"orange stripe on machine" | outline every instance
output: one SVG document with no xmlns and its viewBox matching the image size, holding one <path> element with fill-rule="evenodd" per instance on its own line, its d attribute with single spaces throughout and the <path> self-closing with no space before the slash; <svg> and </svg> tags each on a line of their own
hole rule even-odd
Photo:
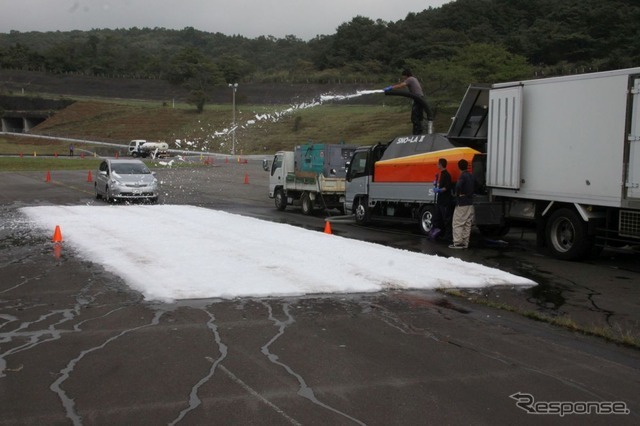
<svg viewBox="0 0 640 426">
<path fill-rule="evenodd" d="M 437 165 L 439 158 L 446 158 L 448 163 L 447 169 L 451 175 L 454 182 L 457 181 L 460 174 L 457 164 L 459 160 L 464 159 L 468 161 L 469 165 L 469 172 L 472 172 L 471 168 L 473 157 L 480 152 L 471 148 L 465 147 L 442 150 L 385 160 L 376 162 L 374 168 L 374 182 L 433 182 L 435 175 L 439 173 Z"/>
</svg>

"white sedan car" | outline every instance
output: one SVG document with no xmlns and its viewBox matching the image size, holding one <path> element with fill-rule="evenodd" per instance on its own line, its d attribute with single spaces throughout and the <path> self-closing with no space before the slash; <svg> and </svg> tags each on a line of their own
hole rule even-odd
<svg viewBox="0 0 640 426">
<path fill-rule="evenodd" d="M 103 198 L 107 201 L 116 200 L 146 200 L 154 203 L 158 201 L 159 195 L 159 184 L 154 172 L 151 172 L 143 161 L 135 159 L 105 159 L 100 165 L 95 180 L 95 195 L 98 200 Z"/>
</svg>

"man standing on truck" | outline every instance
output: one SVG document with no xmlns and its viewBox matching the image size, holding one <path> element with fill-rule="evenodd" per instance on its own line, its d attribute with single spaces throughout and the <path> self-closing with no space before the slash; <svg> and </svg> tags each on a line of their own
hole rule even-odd
<svg viewBox="0 0 640 426">
<path fill-rule="evenodd" d="M 444 232 L 443 240 L 451 242 L 452 238 L 452 230 L 451 221 L 453 209 L 451 191 L 452 193 L 452 179 L 450 174 L 447 170 L 447 160 L 441 157 L 438 161 L 438 168 L 440 172 L 439 178 L 436 174 L 435 188 L 433 190 L 436 195 L 436 206 L 433 218 L 433 228 L 429 235 L 430 239 L 436 239 L 440 233 Z"/>
<path fill-rule="evenodd" d="M 455 187 L 456 193 L 456 205 L 452 220 L 453 243 L 448 247 L 454 249 L 464 249 L 468 248 L 471 230 L 475 217 L 475 212 L 473 204 L 473 194 L 475 189 L 474 178 L 468 171 L 468 162 L 462 159 L 457 163 L 461 173 Z"/>
<path fill-rule="evenodd" d="M 424 99 L 424 94 L 421 85 L 417 78 L 413 76 L 410 69 L 406 69 L 402 71 L 402 81 L 400 83 L 383 88 L 385 92 L 392 90 L 404 88 L 408 88 L 409 92 Z M 413 135 L 421 135 L 423 132 L 423 121 L 424 109 L 422 104 L 414 100 L 411 113 L 411 121 L 413 125 Z"/>
</svg>

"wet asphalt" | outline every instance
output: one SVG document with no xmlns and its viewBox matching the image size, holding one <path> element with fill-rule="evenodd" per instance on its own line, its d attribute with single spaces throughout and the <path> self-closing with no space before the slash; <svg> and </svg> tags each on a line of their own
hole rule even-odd
<svg viewBox="0 0 640 426">
<path fill-rule="evenodd" d="M 456 297 L 429 291 L 390 291 L 373 294 L 329 295 L 289 298 L 182 301 L 172 304 L 145 301 L 119 277 L 86 260 L 63 243 L 57 250 L 49 235 L 31 228 L 18 209 L 23 206 L 59 204 L 68 205 L 103 203 L 94 199 L 88 171 L 52 172 L 48 183 L 43 172 L 0 172 L 0 425 L 84 424 L 285 425 L 295 424 L 368 425 L 470 424 L 638 424 L 640 416 L 640 351 L 534 320 L 521 313 L 530 311 L 559 318 L 569 317 L 583 326 L 637 337 L 640 329 L 640 275 L 636 251 L 605 251 L 599 258 L 577 263 L 556 261 L 536 252 L 530 230 L 513 230 L 497 248 L 474 234 L 470 251 L 454 252 L 407 229 L 383 226 L 371 229 L 337 221 L 332 224 L 333 233 L 442 256 L 455 256 L 527 276 L 541 284 L 533 289 L 489 288 Z M 195 169 L 157 170 L 164 188 L 161 202 L 198 205 L 291 224 L 322 232 L 324 215 L 305 217 L 293 208 L 278 213 L 266 194 L 267 176 L 256 163 L 218 163 Z M 623 414 L 593 414 L 570 414 L 569 409 L 581 410 L 589 400 L 608 407 L 616 401 Z M 548 413 L 557 401 L 565 401 L 564 416 Z M 485 298 L 491 306 L 471 302 L 468 298 Z M 501 304 L 518 308 L 519 313 L 496 308 Z"/>
</svg>

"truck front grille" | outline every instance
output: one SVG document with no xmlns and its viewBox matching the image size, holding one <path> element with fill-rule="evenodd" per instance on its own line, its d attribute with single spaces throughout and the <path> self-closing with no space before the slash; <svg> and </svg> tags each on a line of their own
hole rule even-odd
<svg viewBox="0 0 640 426">
<path fill-rule="evenodd" d="M 631 211 L 621 210 L 619 217 L 619 234 L 622 236 L 640 238 L 640 211 Z"/>
</svg>

